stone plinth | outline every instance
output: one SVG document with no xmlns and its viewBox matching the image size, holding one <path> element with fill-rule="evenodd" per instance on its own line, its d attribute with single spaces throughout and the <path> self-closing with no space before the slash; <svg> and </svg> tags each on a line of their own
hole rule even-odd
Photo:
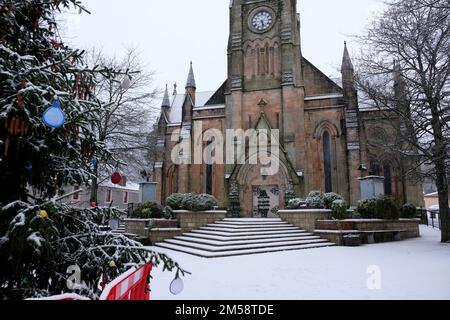
<svg viewBox="0 0 450 320">
<path fill-rule="evenodd" d="M 359 178 L 360 183 L 361 195 L 361 200 L 365 200 L 375 198 L 377 197 L 385 194 L 384 185 L 385 178 L 384 177 L 376 176 L 367 176 L 369 177 Z"/>
<path fill-rule="evenodd" d="M 332 212 L 331 210 L 321 209 L 299 209 L 297 210 L 281 210 L 277 213 L 281 219 L 295 226 L 303 229 L 309 232 L 314 232 L 315 226 L 317 220 L 322 220 L 331 218 Z"/>
</svg>

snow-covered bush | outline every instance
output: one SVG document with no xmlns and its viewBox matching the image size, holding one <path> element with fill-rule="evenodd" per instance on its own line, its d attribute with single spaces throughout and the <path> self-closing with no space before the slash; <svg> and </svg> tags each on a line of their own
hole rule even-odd
<svg viewBox="0 0 450 320">
<path fill-rule="evenodd" d="M 324 196 L 324 200 L 325 206 L 327 209 L 331 209 L 333 202 L 337 200 L 344 200 L 344 199 L 341 195 L 331 192 L 333 193 L 325 193 Z"/>
<path fill-rule="evenodd" d="M 163 208 L 159 203 L 152 201 L 150 201 L 139 205 L 138 209 L 133 212 L 132 211 L 131 217 L 133 218 L 144 219 L 148 219 L 152 218 L 156 219 L 163 218 Z"/>
<path fill-rule="evenodd" d="M 162 263 L 167 270 L 184 273 L 177 264 L 164 254 L 156 253 L 136 242 L 122 235 L 102 231 L 98 224 L 94 222 L 103 209 L 99 208 L 78 209 L 63 205 L 48 204 L 43 206 L 34 206 L 18 201 L 0 209 L 0 263 L 2 272 L 0 272 L 0 300 L 9 299 L 18 300 L 26 298 L 50 296 L 67 292 L 67 267 L 72 266 L 78 266 L 81 270 L 81 280 L 80 287 L 76 288 L 73 292 L 95 299 L 100 295 L 99 284 L 102 280 L 109 282 L 133 266 L 150 261 L 156 266 Z"/>
<path fill-rule="evenodd" d="M 395 220 L 399 219 L 400 215 L 400 210 L 396 202 L 392 197 L 386 196 L 381 196 L 379 197 L 360 201 L 357 208 L 357 212 L 364 218 L 369 219 L 386 219 Z"/>
<path fill-rule="evenodd" d="M 346 218 L 347 216 L 347 211 L 349 207 L 346 201 L 344 200 L 334 200 L 331 206 L 332 213 L 334 218 L 338 220 L 342 220 Z"/>
<path fill-rule="evenodd" d="M 175 193 L 168 197 L 165 204 L 174 210 L 181 210 L 182 208 L 182 203 L 184 199 L 188 196 L 193 195 L 190 193 Z"/>
<path fill-rule="evenodd" d="M 376 210 L 376 205 L 377 199 L 375 198 L 371 198 L 373 199 L 369 199 L 363 200 L 359 202 L 357 207 L 357 211 L 361 216 L 362 218 L 369 219 L 375 219 L 377 215 Z"/>
<path fill-rule="evenodd" d="M 417 216 L 417 210 L 416 206 L 410 203 L 403 205 L 401 209 L 401 218 L 409 219 L 418 217 Z"/>
<path fill-rule="evenodd" d="M 321 191 L 313 191 L 311 192 L 310 192 L 306 200 L 306 203 L 309 208 L 323 209 L 325 208 L 324 195 Z"/>
<path fill-rule="evenodd" d="M 296 210 L 294 209 L 299 209 L 302 205 L 306 204 L 306 201 L 303 199 L 299 198 L 295 198 L 288 201 L 287 209 Z"/>
<path fill-rule="evenodd" d="M 394 198 L 389 196 L 382 196 L 377 198 L 376 205 L 377 216 L 379 219 L 398 220 L 400 217 L 400 209 Z"/>
<path fill-rule="evenodd" d="M 218 202 L 217 201 L 213 196 L 206 194 L 189 194 L 183 199 L 181 207 L 183 210 L 194 211 L 203 211 L 212 210 L 213 208 L 218 206 Z"/>
</svg>

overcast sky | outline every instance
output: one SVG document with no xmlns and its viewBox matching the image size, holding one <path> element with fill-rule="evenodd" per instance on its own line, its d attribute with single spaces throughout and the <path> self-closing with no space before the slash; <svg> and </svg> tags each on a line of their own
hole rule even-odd
<svg viewBox="0 0 450 320">
<path fill-rule="evenodd" d="M 65 38 L 75 46 L 85 48 L 92 46 L 103 47 L 108 54 L 120 56 L 127 46 L 137 47 L 148 69 L 155 72 L 155 84 L 161 90 L 167 82 L 171 86 L 175 81 L 179 86 L 179 91 L 183 90 L 187 77 L 189 62 L 193 60 L 198 90 L 205 91 L 217 89 L 227 77 L 227 59 L 226 52 L 228 39 L 229 15 L 229 0 L 126 0 L 82 0 L 83 4 L 91 11 L 91 15 L 69 15 Z M 362 33 L 373 13 L 382 7 L 380 0 L 298 0 L 298 9 L 301 15 L 302 33 L 302 48 L 304 56 L 328 75 L 337 76 L 342 58 L 343 42 L 348 40 L 350 52 L 358 53 L 359 48 L 350 36 Z"/>
</svg>

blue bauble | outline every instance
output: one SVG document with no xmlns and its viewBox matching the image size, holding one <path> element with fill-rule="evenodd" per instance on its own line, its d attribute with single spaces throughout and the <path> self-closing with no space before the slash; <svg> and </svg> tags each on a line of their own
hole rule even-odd
<svg viewBox="0 0 450 320">
<path fill-rule="evenodd" d="M 61 108 L 61 105 L 59 101 L 55 101 L 50 108 L 49 108 L 44 112 L 43 117 L 42 119 L 45 125 L 52 128 L 57 129 L 63 126 L 65 122 L 65 115 Z"/>
</svg>

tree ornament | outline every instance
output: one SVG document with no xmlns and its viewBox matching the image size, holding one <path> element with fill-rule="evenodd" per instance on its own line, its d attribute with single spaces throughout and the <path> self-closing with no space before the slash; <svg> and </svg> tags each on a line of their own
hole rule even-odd
<svg viewBox="0 0 450 320">
<path fill-rule="evenodd" d="M 43 219 L 47 218 L 48 217 L 48 213 L 44 210 L 41 210 L 39 214 L 39 216 Z"/>
<path fill-rule="evenodd" d="M 96 166 L 98 162 L 97 158 L 94 157 L 91 161 L 91 164 L 94 166 Z"/>
<path fill-rule="evenodd" d="M 90 202 L 90 206 L 93 207 L 97 207 L 97 203 L 95 202 Z"/>
<path fill-rule="evenodd" d="M 115 262 L 114 261 L 110 261 L 108 264 L 109 267 L 111 268 L 115 268 L 116 266 Z"/>
<path fill-rule="evenodd" d="M 65 122 L 65 115 L 61 108 L 61 105 L 59 101 L 55 101 L 50 108 L 49 108 L 44 112 L 42 120 L 43 120 L 44 124 L 51 128 L 56 129 L 57 129 L 63 126 Z"/>
<path fill-rule="evenodd" d="M 111 177 L 111 182 L 116 185 L 120 183 L 122 179 L 122 176 L 119 171 L 117 171 L 113 173 Z"/>
<path fill-rule="evenodd" d="M 184 283 L 182 279 L 177 276 L 171 283 L 169 289 L 171 293 L 171 294 L 176 295 L 180 294 L 184 289 Z"/>
<path fill-rule="evenodd" d="M 121 88 L 125 90 L 128 90 L 131 86 L 131 80 L 130 76 L 126 75 L 123 80 L 121 84 Z"/>
</svg>

